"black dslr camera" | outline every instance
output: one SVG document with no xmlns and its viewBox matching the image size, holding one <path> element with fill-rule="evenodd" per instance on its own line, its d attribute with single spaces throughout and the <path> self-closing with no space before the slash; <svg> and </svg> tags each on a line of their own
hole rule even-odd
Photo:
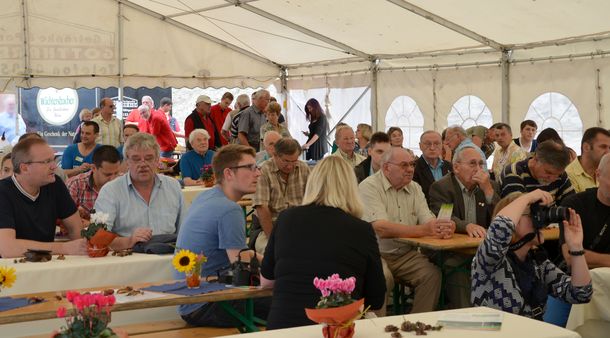
<svg viewBox="0 0 610 338">
<path fill-rule="evenodd" d="M 555 223 L 559 223 L 565 220 L 569 220 L 569 213 L 568 208 L 560 206 L 543 206 L 538 202 L 530 205 L 531 216 L 533 223 L 534 229 L 539 230 L 545 228 L 548 224 Z"/>
</svg>

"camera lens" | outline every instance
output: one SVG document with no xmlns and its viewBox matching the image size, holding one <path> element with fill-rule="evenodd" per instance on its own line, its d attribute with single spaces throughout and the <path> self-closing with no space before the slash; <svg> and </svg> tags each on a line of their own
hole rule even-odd
<svg viewBox="0 0 610 338">
<path fill-rule="evenodd" d="M 547 224 L 550 223 L 558 223 L 563 221 L 564 220 L 569 220 L 569 217 L 568 208 L 560 206 L 555 206 L 548 208 L 546 218 Z"/>
</svg>

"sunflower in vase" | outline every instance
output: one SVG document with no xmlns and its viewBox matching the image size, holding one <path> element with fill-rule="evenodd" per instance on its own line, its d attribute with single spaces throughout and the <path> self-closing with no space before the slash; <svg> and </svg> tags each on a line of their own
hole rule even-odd
<svg viewBox="0 0 610 338">
<path fill-rule="evenodd" d="M 202 253 L 196 254 L 189 250 L 180 249 L 175 255 L 172 261 L 173 267 L 179 272 L 185 273 L 186 277 L 186 283 L 188 288 L 199 288 L 200 284 L 200 278 L 202 265 L 207 261 L 207 257 Z"/>
</svg>

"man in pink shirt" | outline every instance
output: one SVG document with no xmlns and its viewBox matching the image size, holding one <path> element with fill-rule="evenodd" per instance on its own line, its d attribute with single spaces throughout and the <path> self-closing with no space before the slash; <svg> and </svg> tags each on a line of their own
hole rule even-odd
<svg viewBox="0 0 610 338">
<path fill-rule="evenodd" d="M 161 152 L 160 155 L 162 157 L 171 158 L 174 150 L 177 144 L 176 138 L 163 112 L 155 111 L 151 111 L 147 105 L 142 105 L 138 108 L 142 121 L 143 119 L 146 123 L 141 125 L 140 132 L 143 132 L 151 134 L 155 136 L 156 140 L 160 147 Z"/>
<path fill-rule="evenodd" d="M 228 144 L 228 141 L 224 137 L 221 130 L 227 115 L 231 110 L 230 105 L 234 98 L 231 92 L 225 92 L 222 97 L 220 102 L 218 104 L 211 106 L 210 116 L 214 123 L 214 127 L 219 135 L 222 145 Z"/>
</svg>

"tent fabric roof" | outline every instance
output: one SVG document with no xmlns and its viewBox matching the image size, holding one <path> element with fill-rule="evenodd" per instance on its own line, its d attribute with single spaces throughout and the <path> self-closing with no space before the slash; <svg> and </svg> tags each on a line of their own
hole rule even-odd
<svg viewBox="0 0 610 338">
<path fill-rule="evenodd" d="M 525 58 L 563 54 L 600 53 L 610 50 L 610 24 L 606 13 L 610 12 L 610 2 L 603 0 L 524 0 L 502 1 L 475 0 L 233 0 L 85 0 L 76 2 L 63 0 L 4 0 L 0 23 L 0 61 L 5 65 L 0 70 L 0 79 L 14 79 L 17 85 L 30 86 L 188 86 L 250 86 L 267 85 L 278 81 L 281 69 L 287 69 L 291 76 L 308 75 L 319 69 L 325 72 L 352 70 L 367 71 L 378 58 L 381 69 L 411 65 L 429 65 L 463 59 L 472 62 L 498 62 L 506 49 Z"/>
</svg>

